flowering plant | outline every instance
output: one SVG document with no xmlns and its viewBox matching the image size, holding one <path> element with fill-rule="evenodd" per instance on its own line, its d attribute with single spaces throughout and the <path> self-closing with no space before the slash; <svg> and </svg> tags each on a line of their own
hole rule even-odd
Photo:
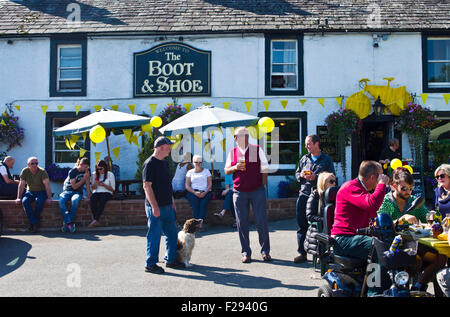
<svg viewBox="0 0 450 317">
<path fill-rule="evenodd" d="M 64 181 L 66 179 L 68 174 L 71 169 L 72 168 L 66 167 L 61 167 L 56 164 L 52 163 L 51 165 L 45 168 L 49 177 L 50 181 L 60 182 Z"/>
<path fill-rule="evenodd" d="M 400 113 L 398 121 L 396 123 L 396 128 L 409 135 L 416 136 L 427 136 L 436 123 L 436 120 L 433 115 L 429 108 L 423 107 L 417 104 L 409 103 L 401 113 Z"/>
<path fill-rule="evenodd" d="M 353 110 L 341 108 L 337 111 L 332 113 L 325 119 L 325 123 L 327 126 L 329 135 L 337 140 L 343 137 L 345 144 L 348 145 L 350 144 L 352 134 L 359 133 L 362 127 L 362 122 L 358 115 Z"/>
<path fill-rule="evenodd" d="M 176 106 L 177 105 L 168 105 L 159 115 L 162 120 L 162 126 L 163 126 L 180 117 L 185 114 L 187 113 L 186 108 L 180 105 Z"/>
<path fill-rule="evenodd" d="M 21 143 L 24 137 L 24 129 L 19 127 L 18 123 L 19 117 L 15 116 L 11 109 L 7 109 L 1 114 L 0 121 L 0 143 L 6 143 L 8 146 L 7 151 L 11 150 L 14 146 L 21 146 Z"/>
</svg>

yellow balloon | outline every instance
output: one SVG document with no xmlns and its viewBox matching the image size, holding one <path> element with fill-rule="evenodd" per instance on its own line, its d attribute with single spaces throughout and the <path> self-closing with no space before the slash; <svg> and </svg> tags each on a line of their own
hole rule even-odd
<svg viewBox="0 0 450 317">
<path fill-rule="evenodd" d="M 152 124 L 150 123 L 146 124 L 141 126 L 141 130 L 144 132 L 151 132 L 152 126 Z"/>
<path fill-rule="evenodd" d="M 396 158 L 397 159 L 393 159 L 390 164 L 391 168 L 394 170 L 399 167 L 402 167 L 402 161 Z"/>
<path fill-rule="evenodd" d="M 275 125 L 274 121 L 271 118 L 267 117 L 262 117 L 258 122 L 258 126 L 264 131 L 267 133 L 271 133 L 275 126 Z"/>
<path fill-rule="evenodd" d="M 106 131 L 105 130 L 102 126 L 98 125 L 92 127 L 89 132 L 89 136 L 92 142 L 96 143 L 100 143 L 101 142 L 105 139 L 106 135 Z"/>
<path fill-rule="evenodd" d="M 158 128 L 160 127 L 162 123 L 162 119 L 158 116 L 154 116 L 153 118 L 152 116 L 150 123 L 153 127 Z"/>
<path fill-rule="evenodd" d="M 402 166 L 407 169 L 411 175 L 413 174 L 413 170 L 411 166 L 407 165 Z"/>
</svg>

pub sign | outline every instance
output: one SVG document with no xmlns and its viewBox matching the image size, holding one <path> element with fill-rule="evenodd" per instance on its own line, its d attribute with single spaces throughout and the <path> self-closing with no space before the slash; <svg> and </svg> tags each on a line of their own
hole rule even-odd
<svg viewBox="0 0 450 317">
<path fill-rule="evenodd" d="M 165 43 L 142 52 L 134 53 L 134 97 L 142 97 L 165 96 L 169 97 L 184 96 L 211 96 L 211 51 L 203 51 L 183 43 Z"/>
</svg>

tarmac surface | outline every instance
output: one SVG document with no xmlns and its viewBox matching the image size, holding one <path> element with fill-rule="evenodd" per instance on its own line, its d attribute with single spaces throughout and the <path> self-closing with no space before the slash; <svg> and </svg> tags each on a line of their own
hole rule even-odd
<svg viewBox="0 0 450 317">
<path fill-rule="evenodd" d="M 159 263 L 165 270 L 165 274 L 159 275 L 144 272 L 146 243 L 146 228 L 140 228 L 102 228 L 78 230 L 75 234 L 41 230 L 37 235 L 23 232 L 6 232 L 0 239 L 0 297 L 177 297 L 316 297 L 318 289 L 323 283 L 318 272 L 314 271 L 310 254 L 307 262 L 298 265 L 293 262 L 297 249 L 295 219 L 269 222 L 272 262 L 263 262 L 261 258 L 258 237 L 255 227 L 251 228 L 250 236 L 252 251 L 252 262 L 248 264 L 241 263 L 240 245 L 236 229 L 225 226 L 210 226 L 205 233 L 196 233 L 196 244 L 191 261 L 194 267 L 182 270 L 166 268 L 164 263 Z M 162 261 L 165 253 L 165 239 L 161 238 L 160 261 Z"/>
</svg>

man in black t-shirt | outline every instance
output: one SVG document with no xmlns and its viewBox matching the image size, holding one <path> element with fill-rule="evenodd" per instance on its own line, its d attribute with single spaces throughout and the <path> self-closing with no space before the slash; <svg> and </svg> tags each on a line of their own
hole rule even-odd
<svg viewBox="0 0 450 317">
<path fill-rule="evenodd" d="M 147 159 L 144 163 L 142 173 L 145 196 L 145 209 L 148 220 L 147 245 L 145 272 L 160 274 L 164 273 L 164 269 L 158 266 L 161 233 L 164 233 L 166 240 L 166 255 L 165 257 L 166 267 L 173 268 L 184 268 L 183 264 L 176 261 L 177 253 L 177 238 L 178 232 L 175 220 L 175 206 L 172 195 L 172 189 L 171 178 L 168 163 L 164 160 L 169 154 L 173 143 L 168 138 L 160 137 L 155 140 L 154 147 L 154 154 Z"/>
<path fill-rule="evenodd" d="M 90 199 L 90 183 L 89 162 L 89 158 L 82 158 L 79 165 L 70 170 L 68 176 L 64 182 L 63 191 L 60 195 L 59 200 L 59 205 L 63 218 L 64 222 L 61 230 L 64 232 L 75 232 L 75 225 L 74 220 L 79 203 L 83 197 L 83 188 L 85 184 L 86 186 L 87 199 Z M 71 201 L 71 207 L 69 211 L 66 205 L 69 200 Z"/>
</svg>

